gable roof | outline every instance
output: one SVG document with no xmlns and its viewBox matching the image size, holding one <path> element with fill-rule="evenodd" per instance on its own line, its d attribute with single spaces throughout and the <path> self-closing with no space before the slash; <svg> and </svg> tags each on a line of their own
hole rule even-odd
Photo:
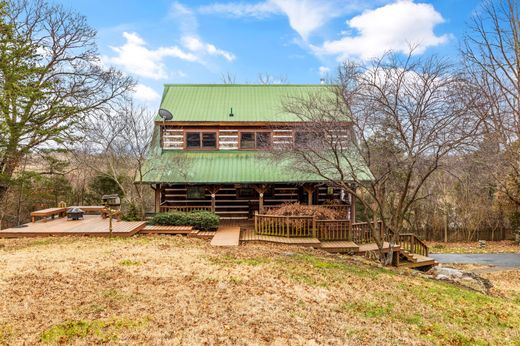
<svg viewBox="0 0 520 346">
<path fill-rule="evenodd" d="M 219 122 L 295 122 L 302 121 L 297 116 L 284 111 L 284 102 L 293 98 L 307 98 L 319 94 L 329 94 L 333 96 L 329 85 L 270 85 L 240 84 L 166 84 L 164 90 L 160 107 L 169 111 L 173 114 L 173 121 L 194 122 L 214 121 Z M 232 107 L 234 116 L 229 116 Z M 156 120 L 163 120 L 157 115 Z"/>
</svg>

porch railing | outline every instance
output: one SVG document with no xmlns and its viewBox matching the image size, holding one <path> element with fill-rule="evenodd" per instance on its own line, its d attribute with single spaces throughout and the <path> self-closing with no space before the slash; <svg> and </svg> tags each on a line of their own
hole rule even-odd
<svg viewBox="0 0 520 346">
<path fill-rule="evenodd" d="M 314 231 L 315 229 L 315 220 L 313 217 L 305 216 L 281 216 L 271 215 L 255 214 L 255 230 L 257 234 L 273 236 L 288 237 L 315 237 Z"/>
<path fill-rule="evenodd" d="M 349 214 L 350 206 L 348 205 L 327 205 L 321 204 L 323 205 L 314 205 L 321 207 L 329 209 L 336 211 L 343 217 L 347 217 Z M 267 210 L 267 214 L 271 209 L 277 209 L 281 208 L 284 204 L 281 204 L 277 205 L 271 205 L 265 206 L 265 208 Z"/>
<path fill-rule="evenodd" d="M 160 212 L 167 212 L 174 211 L 187 212 L 203 210 L 207 211 L 211 211 L 211 206 L 160 206 Z"/>
<path fill-rule="evenodd" d="M 350 223 L 350 220 L 318 220 L 310 216 L 281 216 L 273 215 L 255 214 L 255 229 L 256 233 L 261 235 L 291 237 L 312 237 L 327 241 L 351 241 L 362 244 L 372 242 L 372 231 L 368 223 Z M 380 233 L 380 237 L 383 233 L 382 222 L 378 222 L 374 226 L 375 230 Z"/>
</svg>

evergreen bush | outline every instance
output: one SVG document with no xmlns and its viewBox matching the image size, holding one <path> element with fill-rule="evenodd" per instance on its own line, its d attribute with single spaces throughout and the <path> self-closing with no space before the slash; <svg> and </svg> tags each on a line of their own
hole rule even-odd
<svg viewBox="0 0 520 346">
<path fill-rule="evenodd" d="M 182 212 L 157 213 L 149 222 L 150 225 L 185 226 L 192 226 L 200 230 L 213 230 L 218 228 L 220 220 L 218 215 L 212 212 L 200 210 L 202 211 Z"/>
</svg>

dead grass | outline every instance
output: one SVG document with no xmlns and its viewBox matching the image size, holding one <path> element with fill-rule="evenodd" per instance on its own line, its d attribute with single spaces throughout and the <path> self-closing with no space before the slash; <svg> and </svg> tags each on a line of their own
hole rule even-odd
<svg viewBox="0 0 520 346">
<path fill-rule="evenodd" d="M 481 248 L 478 242 L 452 242 L 448 243 L 438 242 L 426 242 L 429 247 L 431 253 L 520 253 L 520 245 L 519 245 L 513 241 L 486 241 L 486 247 Z"/>
<path fill-rule="evenodd" d="M 430 280 L 404 269 L 381 268 L 366 261 L 345 256 L 333 256 L 318 251 L 271 245 L 250 245 L 226 249 L 212 248 L 206 241 L 179 237 L 137 237 L 126 239 L 63 238 L 0 240 L 0 344 L 34 344 L 45 343 L 90 344 L 97 343 L 120 344 L 303 344 L 417 344 L 470 345 L 479 344 L 514 345 L 520 343 L 520 301 L 512 299 L 520 283 L 514 276 L 491 278 L 499 283 L 496 296 L 487 296 L 443 283 Z"/>
</svg>

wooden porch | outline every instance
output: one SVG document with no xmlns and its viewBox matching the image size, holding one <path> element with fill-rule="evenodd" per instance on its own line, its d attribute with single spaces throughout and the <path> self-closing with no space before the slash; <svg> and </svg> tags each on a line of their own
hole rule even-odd
<svg viewBox="0 0 520 346">
<path fill-rule="evenodd" d="M 272 209 L 277 208 L 286 203 L 298 203 L 312 205 L 324 205 L 331 201 L 339 202 L 336 206 L 328 205 L 328 207 L 337 209 L 347 218 L 355 218 L 355 208 L 351 208 L 353 200 L 352 196 L 343 194 L 340 189 L 331 187 L 324 184 L 294 184 L 272 183 L 270 184 L 233 184 L 211 185 L 180 185 L 158 184 L 152 187 L 155 192 L 155 212 L 207 210 L 214 212 L 223 220 L 229 220 L 244 221 L 253 219 L 255 212 L 262 213 Z"/>
</svg>

